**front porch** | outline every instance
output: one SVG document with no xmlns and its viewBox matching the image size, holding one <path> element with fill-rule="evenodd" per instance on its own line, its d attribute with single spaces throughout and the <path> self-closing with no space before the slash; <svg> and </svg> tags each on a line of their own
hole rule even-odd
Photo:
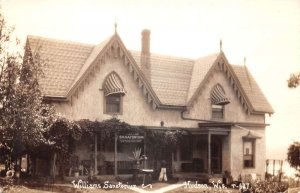
<svg viewBox="0 0 300 193">
<path fill-rule="evenodd" d="M 74 153 L 76 156 L 74 163 L 68 170 L 68 176 L 75 176 L 75 171 L 77 176 L 108 176 L 132 175 L 138 159 L 141 163 L 139 167 L 144 168 L 153 169 L 156 174 L 160 171 L 160 164 L 163 159 L 167 162 L 167 173 L 179 179 L 206 178 L 209 176 L 222 176 L 226 170 L 230 172 L 229 153 L 229 141 L 228 136 L 229 130 L 222 128 L 209 128 L 205 129 L 192 129 L 182 136 L 181 141 L 174 148 L 166 146 L 160 156 L 152 153 L 158 150 L 153 149 L 154 144 L 150 145 L 148 140 L 148 148 L 146 143 L 147 137 L 146 132 L 129 132 L 125 134 L 112 133 L 109 139 L 102 130 L 93 131 L 93 136 L 88 138 L 83 138 L 76 143 L 76 149 Z M 138 150 L 139 154 L 135 159 L 133 153 Z M 149 159 L 143 160 L 139 160 L 143 155 Z"/>
<path fill-rule="evenodd" d="M 222 132 L 213 132 L 208 130 L 208 131 L 200 133 L 193 133 L 185 139 L 185 143 L 181 144 L 178 148 L 173 154 L 172 162 L 174 166 L 174 172 L 178 172 L 193 173 L 193 172 L 202 173 L 210 175 L 215 174 L 222 174 L 225 170 L 229 170 L 229 152 L 228 133 Z"/>
</svg>

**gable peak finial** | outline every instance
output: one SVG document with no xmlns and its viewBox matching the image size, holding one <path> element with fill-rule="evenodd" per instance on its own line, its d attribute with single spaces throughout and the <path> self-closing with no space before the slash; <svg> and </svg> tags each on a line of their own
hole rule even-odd
<svg viewBox="0 0 300 193">
<path fill-rule="evenodd" d="M 115 25 L 114 23 L 115 30 L 115 34 L 117 34 L 117 21 L 115 19 Z"/>
<path fill-rule="evenodd" d="M 222 50 L 222 39 L 221 38 L 219 43 L 220 45 L 220 53 Z"/>
</svg>

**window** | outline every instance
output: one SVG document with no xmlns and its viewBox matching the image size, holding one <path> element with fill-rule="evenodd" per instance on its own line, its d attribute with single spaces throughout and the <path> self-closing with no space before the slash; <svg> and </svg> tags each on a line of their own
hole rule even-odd
<svg viewBox="0 0 300 193">
<path fill-rule="evenodd" d="M 109 114 L 120 114 L 121 112 L 121 95 L 119 94 L 112 94 L 114 95 L 110 95 L 106 96 L 106 102 L 105 104 L 106 110 L 105 112 Z"/>
<path fill-rule="evenodd" d="M 255 154 L 255 140 L 244 140 L 243 143 L 243 154 L 244 168 L 253 168 L 255 163 L 254 164 Z"/>
<path fill-rule="evenodd" d="M 223 119 L 224 117 L 224 105 L 214 105 L 213 103 L 212 108 L 212 119 Z"/>
<path fill-rule="evenodd" d="M 223 88 L 220 84 L 216 84 L 212 89 L 210 98 L 212 107 L 212 114 L 211 118 L 214 119 L 224 119 L 224 109 L 225 105 L 229 104 L 230 103 L 230 99 L 227 97 L 226 96 L 225 92 Z"/>
<path fill-rule="evenodd" d="M 122 112 L 122 98 L 125 94 L 125 91 L 124 86 L 121 79 L 117 73 L 113 71 L 109 74 L 108 74 L 103 83 L 104 99 L 104 113 L 109 114 L 121 114 Z"/>
</svg>

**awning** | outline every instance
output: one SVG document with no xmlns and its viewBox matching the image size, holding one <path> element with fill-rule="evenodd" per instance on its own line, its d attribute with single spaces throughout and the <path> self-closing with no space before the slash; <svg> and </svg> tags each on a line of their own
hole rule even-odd
<svg viewBox="0 0 300 193">
<path fill-rule="evenodd" d="M 105 96 L 111 95 L 114 94 L 118 94 L 125 95 L 125 90 L 122 81 L 119 77 L 115 72 L 114 72 L 109 75 L 108 76 L 105 81 L 103 87 Z"/>
<path fill-rule="evenodd" d="M 244 140 L 250 140 L 259 139 L 262 137 L 258 135 L 254 133 L 253 133 L 250 131 L 249 130 L 248 134 L 242 137 Z"/>
<path fill-rule="evenodd" d="M 217 105 L 225 105 L 230 103 L 230 99 L 226 97 L 224 89 L 218 84 L 213 88 L 213 89 L 211 93 L 211 100 L 212 104 Z"/>
</svg>

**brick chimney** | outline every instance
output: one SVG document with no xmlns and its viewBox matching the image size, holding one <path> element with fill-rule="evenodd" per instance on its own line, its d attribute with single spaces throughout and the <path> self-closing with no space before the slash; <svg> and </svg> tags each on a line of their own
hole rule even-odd
<svg viewBox="0 0 300 193">
<path fill-rule="evenodd" d="M 150 53 L 150 30 L 146 29 L 144 29 L 141 34 L 142 34 L 141 47 L 141 69 L 148 80 L 151 84 L 151 70 Z"/>
</svg>

